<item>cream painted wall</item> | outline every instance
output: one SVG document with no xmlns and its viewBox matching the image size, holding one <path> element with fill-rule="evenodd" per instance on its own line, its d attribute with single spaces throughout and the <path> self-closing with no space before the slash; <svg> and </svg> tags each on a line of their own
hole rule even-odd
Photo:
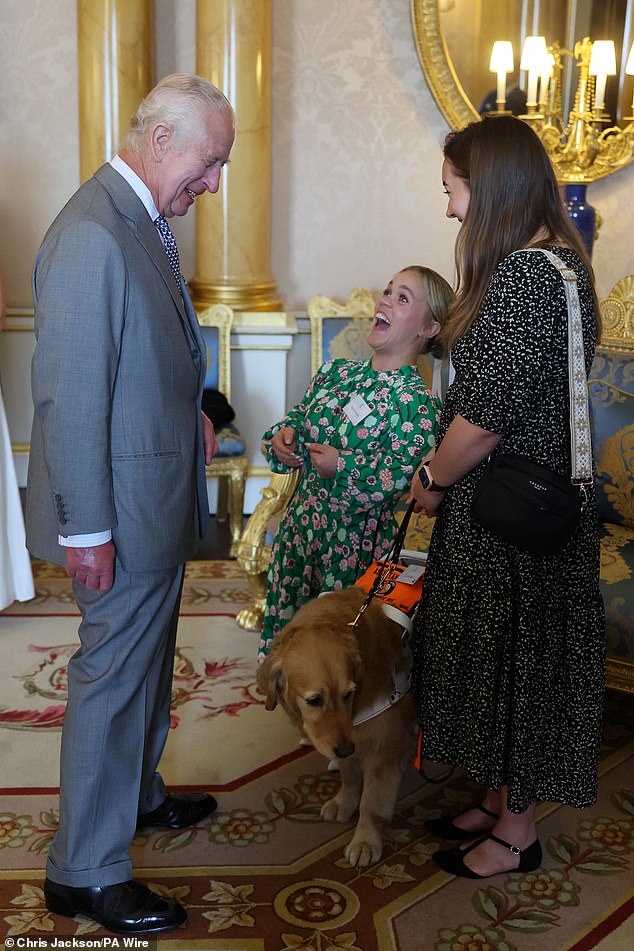
<svg viewBox="0 0 634 951">
<path fill-rule="evenodd" d="M 273 148 L 271 273 L 288 308 L 302 308 L 312 294 L 326 292 L 342 298 L 353 286 L 366 285 L 377 290 L 394 271 L 406 263 L 422 261 L 452 276 L 455 224 L 444 219 L 445 203 L 440 184 L 440 144 L 447 127 L 429 93 L 415 53 L 407 0 L 273 0 Z M 0 214 L 0 256 L 5 268 L 10 306 L 30 306 L 30 266 L 40 239 L 54 215 L 78 184 L 76 0 L 0 0 Z M 618 278 L 634 270 L 629 226 L 634 208 L 634 167 L 592 185 L 588 196 L 605 219 L 594 256 L 600 292 L 604 295 Z M 157 77 L 174 70 L 195 70 L 195 0 L 156 0 Z M 193 221 L 177 222 L 184 267 L 191 276 L 194 271 Z"/>
<path fill-rule="evenodd" d="M 0 0 L 0 221 L 0 258 L 4 269 L 9 305 L 31 307 L 30 275 L 34 256 L 44 232 L 63 204 L 72 194 L 79 182 L 77 69 L 75 0 Z"/>
<path fill-rule="evenodd" d="M 272 167 L 271 274 L 288 309 L 303 308 L 312 295 L 323 292 L 344 299 L 353 287 L 367 286 L 377 291 L 396 270 L 409 263 L 425 263 L 452 277 L 455 226 L 444 219 L 444 200 L 440 183 L 440 143 L 447 128 L 427 89 L 415 52 L 407 1 L 390 0 L 273 0 Z M 195 0 L 181 0 L 177 6 L 167 0 L 156 1 L 157 73 L 195 69 Z M 194 272 L 193 220 L 176 221 L 175 230 L 187 266 Z"/>
</svg>

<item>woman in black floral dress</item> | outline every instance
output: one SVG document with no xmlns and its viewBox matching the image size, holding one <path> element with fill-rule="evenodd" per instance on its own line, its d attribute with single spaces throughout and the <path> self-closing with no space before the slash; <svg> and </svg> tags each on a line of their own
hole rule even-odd
<svg viewBox="0 0 634 951">
<path fill-rule="evenodd" d="M 539 867 L 542 855 L 534 818 L 536 801 L 552 800 L 583 808 L 595 802 L 604 686 L 604 614 L 599 588 L 599 536 L 593 491 L 572 539 L 555 555 L 534 554 L 507 543 L 470 520 L 473 492 L 492 451 L 522 455 L 565 475 L 571 472 L 567 354 L 567 308 L 562 278 L 539 248 L 549 248 L 577 273 L 587 373 L 591 366 L 598 333 L 599 312 L 588 257 L 563 207 L 553 170 L 541 142 L 527 124 L 513 117 L 486 118 L 446 137 L 442 180 L 449 198 L 447 215 L 462 222 L 455 249 L 459 290 L 443 340 L 450 349 L 456 375 L 444 402 L 436 453 L 412 484 L 418 510 L 436 517 L 417 627 L 414 671 L 424 758 L 462 766 L 487 789 L 481 802 L 456 816 L 428 820 L 427 827 L 441 838 L 471 843 L 437 851 L 433 857 L 444 870 L 470 878 Z"/>
</svg>

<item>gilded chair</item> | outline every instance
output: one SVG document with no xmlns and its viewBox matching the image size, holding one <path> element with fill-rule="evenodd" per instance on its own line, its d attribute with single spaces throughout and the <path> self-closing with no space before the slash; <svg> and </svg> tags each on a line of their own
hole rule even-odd
<svg viewBox="0 0 634 951">
<path fill-rule="evenodd" d="M 231 536 L 230 556 L 234 557 L 242 531 L 245 486 L 248 472 L 248 461 L 244 439 L 235 423 L 230 422 L 216 432 L 218 451 L 211 463 L 206 468 L 207 478 L 218 478 L 218 494 L 217 517 L 219 521 L 225 520 L 229 509 Z M 217 304 L 197 314 L 207 353 L 207 373 L 204 387 L 220 391 L 231 402 L 230 338 L 233 321 L 233 310 L 224 304 Z"/>
<path fill-rule="evenodd" d="M 237 622 L 243 629 L 257 631 L 262 629 L 266 595 L 266 580 L 271 551 L 271 542 L 281 518 L 297 486 L 299 472 L 284 474 L 273 474 L 247 523 L 241 539 L 236 548 L 236 556 L 247 577 L 253 596 L 252 604 L 237 614 Z M 375 301 L 370 290 L 360 288 L 353 291 L 344 305 L 322 295 L 311 298 L 307 306 L 311 330 L 311 378 L 324 361 L 332 358 L 365 359 L 372 353 L 366 341 L 374 311 Z"/>
<path fill-rule="evenodd" d="M 364 360 L 370 356 L 371 350 L 367 342 L 375 306 L 374 298 L 368 289 L 359 288 L 352 291 L 344 306 L 321 294 L 308 300 L 307 310 L 311 331 L 311 377 L 315 374 L 319 368 L 326 360 L 339 358 Z"/>
</svg>

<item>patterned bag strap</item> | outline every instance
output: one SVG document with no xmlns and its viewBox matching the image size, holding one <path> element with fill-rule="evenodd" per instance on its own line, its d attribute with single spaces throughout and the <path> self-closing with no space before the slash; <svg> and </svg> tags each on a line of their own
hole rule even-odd
<svg viewBox="0 0 634 951">
<path fill-rule="evenodd" d="M 585 367 L 581 313 L 577 287 L 577 276 L 574 270 L 570 268 L 554 253 L 544 248 L 539 248 L 557 269 L 564 283 L 568 313 L 568 371 L 569 379 L 572 482 L 581 486 L 592 484 L 593 480 L 591 439 L 589 418 L 587 377 Z"/>
</svg>

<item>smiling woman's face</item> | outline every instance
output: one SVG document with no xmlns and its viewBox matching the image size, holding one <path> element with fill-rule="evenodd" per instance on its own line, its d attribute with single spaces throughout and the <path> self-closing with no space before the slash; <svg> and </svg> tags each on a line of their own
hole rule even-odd
<svg viewBox="0 0 634 951">
<path fill-rule="evenodd" d="M 419 352 L 424 339 L 435 335 L 440 328 L 431 318 L 421 279 L 418 273 L 412 270 L 404 270 L 396 274 L 388 284 L 375 308 L 375 315 L 368 341 L 375 353 L 384 356 L 402 356 L 402 363 L 410 363 L 410 356 Z M 377 366 L 375 359 L 372 365 Z M 396 361 L 396 365 L 403 365 Z"/>
<path fill-rule="evenodd" d="M 446 216 L 450 218 L 456 218 L 461 224 L 466 214 L 470 199 L 470 191 L 469 186 L 465 179 L 459 176 L 455 168 L 452 163 L 445 159 L 442 168 L 442 180 L 445 193 L 449 198 L 446 212 Z"/>
</svg>

